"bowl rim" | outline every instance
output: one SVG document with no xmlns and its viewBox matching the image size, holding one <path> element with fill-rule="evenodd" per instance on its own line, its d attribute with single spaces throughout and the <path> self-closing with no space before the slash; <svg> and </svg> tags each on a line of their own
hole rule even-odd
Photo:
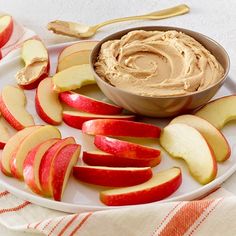
<svg viewBox="0 0 236 236">
<path fill-rule="evenodd" d="M 226 50 L 225 50 L 223 46 L 213 39 L 203 34 L 196 31 L 190 30 L 186 28 L 183 28 L 171 26 L 140 26 L 138 27 L 134 27 L 121 30 L 111 34 L 105 37 L 101 40 L 99 42 L 93 49 L 90 55 L 89 62 L 90 66 L 92 70 L 95 75 L 95 80 L 97 81 L 98 80 L 106 86 L 107 86 L 112 89 L 126 94 L 145 98 L 145 99 L 162 98 L 166 99 L 179 98 L 183 98 L 199 94 L 207 91 L 214 87 L 224 83 L 228 76 L 230 68 L 230 58 Z M 114 39 L 114 37 L 118 34 L 122 34 L 122 36 L 121 37 L 128 33 L 128 32 L 138 30 L 146 30 L 151 31 L 155 30 L 156 27 L 156 30 L 165 31 L 170 30 L 183 31 L 187 32 L 186 34 L 190 33 L 197 34 L 206 39 L 217 46 L 223 53 L 226 57 L 226 67 L 223 75 L 221 79 L 216 83 L 200 91 L 193 92 L 188 94 L 168 96 L 146 96 L 140 95 L 133 93 L 127 91 L 116 87 L 107 82 L 100 77 L 96 72 L 94 68 L 94 64 L 93 62 L 95 55 L 94 55 L 96 51 L 100 52 L 101 45 L 107 41 Z M 211 53 L 215 56 L 212 52 Z"/>
</svg>

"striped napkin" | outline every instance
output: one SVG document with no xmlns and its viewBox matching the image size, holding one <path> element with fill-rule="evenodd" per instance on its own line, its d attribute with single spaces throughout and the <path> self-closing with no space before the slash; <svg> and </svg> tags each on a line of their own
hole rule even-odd
<svg viewBox="0 0 236 236">
<path fill-rule="evenodd" d="M 50 236 L 70 236 L 74 235 L 85 236 L 118 236 L 122 235 L 133 236 L 165 236 L 200 235 L 198 236 L 211 235 L 228 236 L 236 235 L 236 226 L 235 222 L 236 214 L 236 197 L 222 188 L 219 189 L 202 200 L 164 203 L 153 205 L 141 205 L 136 207 L 102 211 L 72 214 L 68 214 L 44 208 L 18 198 L 6 191 L 0 187 L 0 223 L 8 228 L 18 232 L 22 231 L 40 233 Z"/>
</svg>

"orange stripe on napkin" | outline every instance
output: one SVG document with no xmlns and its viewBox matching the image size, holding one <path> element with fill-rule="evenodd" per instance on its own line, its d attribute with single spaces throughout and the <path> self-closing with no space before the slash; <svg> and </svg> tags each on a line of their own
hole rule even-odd
<svg viewBox="0 0 236 236">
<path fill-rule="evenodd" d="M 65 226 L 58 235 L 59 236 L 61 236 L 73 222 L 75 219 L 76 221 L 76 219 L 79 215 L 78 214 L 74 216 Z"/>
<path fill-rule="evenodd" d="M 152 234 L 151 236 L 154 236 L 156 233 L 161 227 L 169 217 L 176 209 L 181 203 L 182 205 L 182 202 L 180 202 L 176 204 L 168 213 L 162 220 L 155 230 Z"/>
<path fill-rule="evenodd" d="M 189 202 L 181 208 L 176 213 L 172 218 L 166 225 L 162 231 L 160 232 L 159 236 L 168 236 L 173 235 L 178 236 L 182 236 L 191 226 L 202 214 L 205 210 L 214 200 L 209 200 L 205 201 L 197 201 Z"/>
<path fill-rule="evenodd" d="M 79 224 L 72 232 L 69 236 L 77 235 L 76 234 L 76 233 L 82 226 L 92 214 L 92 212 L 91 212 L 87 214 Z"/>
<path fill-rule="evenodd" d="M 46 223 L 42 229 L 43 232 L 50 224 L 53 220 L 54 219 L 52 219 L 48 221 L 47 224 Z"/>
<path fill-rule="evenodd" d="M 0 192 L 0 198 L 9 194 L 9 192 L 7 191 L 2 191 L 4 192 Z"/>
<path fill-rule="evenodd" d="M 22 209 L 32 203 L 29 203 L 31 202 L 26 201 L 25 202 L 17 206 L 12 208 L 0 209 L 0 214 L 6 213 L 9 212 L 13 212 L 18 211 Z"/>
<path fill-rule="evenodd" d="M 37 227 L 44 221 L 41 221 L 39 222 L 32 228 L 37 229 Z"/>
<path fill-rule="evenodd" d="M 199 227 L 206 219 L 213 210 L 214 212 L 214 210 L 218 205 L 219 203 L 223 201 L 223 198 L 222 198 L 217 201 L 219 202 L 216 202 L 216 203 L 207 213 L 197 224 L 191 231 L 188 235 L 189 236 L 193 235 L 193 234 Z"/>
<path fill-rule="evenodd" d="M 50 236 L 58 226 L 67 216 L 62 217 L 58 222 L 57 222 L 55 226 L 53 226 L 53 227 L 49 233 L 48 232 L 48 236 Z M 42 230 L 45 230 L 46 226 L 45 228 Z"/>
</svg>

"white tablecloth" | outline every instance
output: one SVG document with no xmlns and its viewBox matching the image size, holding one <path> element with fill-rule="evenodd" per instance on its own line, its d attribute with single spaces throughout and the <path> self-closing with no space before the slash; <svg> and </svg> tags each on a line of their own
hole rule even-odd
<svg viewBox="0 0 236 236">
<path fill-rule="evenodd" d="M 146 13 L 173 6 L 179 4 L 184 3 L 190 5 L 191 11 L 189 14 L 178 17 L 157 21 L 140 21 L 120 23 L 103 28 L 94 38 L 100 39 L 109 34 L 118 30 L 131 27 L 149 25 L 162 25 L 177 26 L 191 29 L 205 34 L 214 39 L 224 46 L 229 54 L 231 62 L 230 78 L 236 80 L 236 0 L 230 0 L 225 1 L 215 0 L 187 0 L 183 1 L 173 0 L 169 1 L 161 0 L 108 0 L 23 0 L 0 0 L 0 11 L 7 12 L 15 17 L 16 19 L 27 27 L 33 30 L 44 40 L 47 45 L 76 40 L 67 37 L 57 36 L 47 31 L 46 26 L 49 21 L 56 19 L 75 21 L 92 25 L 109 19 L 132 15 L 136 15 Z M 236 174 L 235 174 L 223 184 L 223 187 L 236 194 Z M 0 235 L 8 236 L 17 235 L 31 235 L 11 232 L 0 225 Z"/>
</svg>

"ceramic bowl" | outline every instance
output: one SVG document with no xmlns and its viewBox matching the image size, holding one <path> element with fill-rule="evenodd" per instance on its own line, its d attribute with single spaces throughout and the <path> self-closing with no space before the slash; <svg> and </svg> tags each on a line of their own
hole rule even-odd
<svg viewBox="0 0 236 236">
<path fill-rule="evenodd" d="M 229 70 L 230 62 L 228 54 L 222 46 L 210 38 L 202 34 L 187 29 L 174 27 L 162 26 L 149 26 L 145 27 L 132 28 L 120 31 L 108 36 L 99 42 L 93 50 L 90 57 L 90 62 L 97 84 L 105 95 L 116 104 L 134 113 L 146 116 L 155 117 L 172 117 L 184 113 L 188 113 L 197 108 L 207 103 L 216 93 L 226 80 Z M 202 91 L 199 91 L 186 95 L 158 97 L 159 96 L 151 97 L 138 95 L 115 87 L 101 78 L 96 72 L 94 68 L 94 64 L 96 61 L 102 44 L 107 41 L 121 38 L 124 35 L 133 30 L 143 30 L 150 31 L 157 30 L 162 31 L 173 30 L 180 31 L 189 35 L 198 41 L 212 53 L 223 67 L 225 72 L 221 80 L 215 84 Z"/>
</svg>

